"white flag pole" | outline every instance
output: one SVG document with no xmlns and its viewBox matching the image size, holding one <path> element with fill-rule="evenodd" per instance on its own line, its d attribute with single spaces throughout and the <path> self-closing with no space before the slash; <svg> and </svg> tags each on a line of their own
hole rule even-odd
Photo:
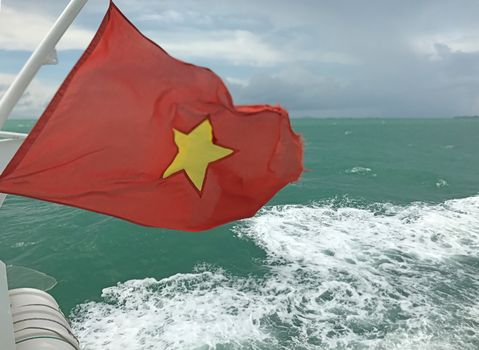
<svg viewBox="0 0 479 350">
<path fill-rule="evenodd" d="M 42 41 L 33 53 L 14 81 L 5 93 L 0 101 L 0 131 L 9 115 L 37 73 L 40 68 L 55 49 L 58 42 L 72 23 L 88 0 L 71 0 L 68 5 L 57 20 L 47 35 Z"/>
</svg>

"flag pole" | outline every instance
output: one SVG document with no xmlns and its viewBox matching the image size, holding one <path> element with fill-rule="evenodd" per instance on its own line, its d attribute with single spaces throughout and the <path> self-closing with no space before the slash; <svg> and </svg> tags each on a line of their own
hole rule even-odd
<svg viewBox="0 0 479 350">
<path fill-rule="evenodd" d="M 55 50 L 55 46 L 72 23 L 88 0 L 71 0 L 68 5 L 57 20 L 49 32 L 36 49 L 6 92 L 0 101 L 0 130 L 1 130 L 9 115 L 37 73 L 40 68 L 44 63 L 47 57 Z"/>
</svg>

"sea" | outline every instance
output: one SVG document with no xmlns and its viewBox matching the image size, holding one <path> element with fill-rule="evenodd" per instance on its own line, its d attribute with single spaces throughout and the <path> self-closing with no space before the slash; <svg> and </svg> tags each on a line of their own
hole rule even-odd
<svg viewBox="0 0 479 350">
<path fill-rule="evenodd" d="M 68 207 L 9 195 L 0 212 L 0 258 L 13 267 L 33 269 L 47 275 L 36 275 L 55 280 L 50 291 L 70 320 L 84 350 L 228 349 L 423 350 L 479 350 L 479 119 L 309 119 L 292 119 L 293 128 L 304 137 L 306 171 L 300 180 L 286 187 L 252 218 L 231 223 L 209 231 L 193 233 L 147 228 L 106 216 Z M 35 122 L 28 120 L 10 120 L 5 127 L 9 131 L 28 132 Z M 12 270 L 10 282 L 20 284 Z"/>
</svg>

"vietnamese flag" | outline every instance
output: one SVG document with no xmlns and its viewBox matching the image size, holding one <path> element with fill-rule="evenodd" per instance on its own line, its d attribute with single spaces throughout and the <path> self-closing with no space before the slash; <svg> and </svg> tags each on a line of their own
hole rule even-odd
<svg viewBox="0 0 479 350">
<path fill-rule="evenodd" d="M 252 216 L 280 189 L 299 178 L 302 172 L 302 143 L 300 137 L 292 131 L 287 113 L 283 108 L 264 105 L 235 106 L 225 84 L 210 70 L 177 60 L 144 36 L 129 22 L 114 4 L 110 3 L 108 11 L 94 39 L 66 79 L 20 149 L 0 177 L 0 192 L 25 196 L 85 209 L 125 219 L 142 225 L 192 231 L 203 230 L 234 220 Z"/>
</svg>

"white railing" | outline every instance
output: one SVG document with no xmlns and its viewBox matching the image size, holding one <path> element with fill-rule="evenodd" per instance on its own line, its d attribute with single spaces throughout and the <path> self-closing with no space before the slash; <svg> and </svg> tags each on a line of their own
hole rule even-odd
<svg viewBox="0 0 479 350">
<path fill-rule="evenodd" d="M 1 139 L 16 140 L 24 140 L 28 135 L 28 134 L 12 132 L 0 131 L 0 141 Z"/>
<path fill-rule="evenodd" d="M 31 82 L 38 72 L 40 68 L 53 53 L 58 42 L 72 23 L 88 0 L 71 0 L 68 5 L 57 20 L 49 32 L 33 53 L 13 82 L 0 100 L 0 130 L 1 130 L 13 109 L 20 99 Z M 4 263 L 0 260 L 0 350 L 16 350 L 8 291 L 6 268 Z M 0 131 L 0 174 L 2 172 L 17 150 L 27 135 L 25 134 Z M 0 193 L 0 208 L 6 195 Z"/>
</svg>

